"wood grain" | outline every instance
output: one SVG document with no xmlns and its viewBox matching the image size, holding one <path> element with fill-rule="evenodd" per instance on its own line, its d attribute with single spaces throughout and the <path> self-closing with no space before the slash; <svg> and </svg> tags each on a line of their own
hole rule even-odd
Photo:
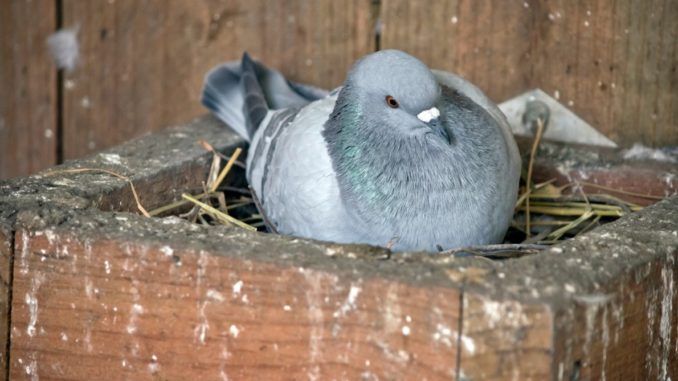
<svg viewBox="0 0 678 381">
<path fill-rule="evenodd" d="M 553 315 L 548 306 L 541 304 L 532 304 L 509 300 L 497 301 L 478 294 L 468 292 L 464 293 L 464 309 L 461 341 L 463 350 L 460 360 L 460 368 L 468 380 L 531 380 L 536 381 L 550 379 L 551 373 L 553 335 Z"/>
<path fill-rule="evenodd" d="M 539 9 L 538 20 L 544 20 L 539 26 L 540 34 L 535 47 L 534 77 L 531 85 L 540 87 L 550 94 L 559 94 L 561 101 L 594 126 L 618 143 L 629 145 L 636 142 L 657 146 L 678 144 L 678 74 L 675 69 L 678 64 L 678 50 L 675 42 L 678 35 L 678 25 L 670 20 L 678 19 L 678 3 L 670 0 L 656 0 L 649 3 L 618 0 L 609 2 L 595 2 L 591 3 L 564 1 L 544 2 Z"/>
<path fill-rule="evenodd" d="M 6 380 L 6 377 L 9 364 L 9 347 L 8 345 L 10 337 L 9 333 L 11 288 L 12 282 L 12 275 L 13 241 L 13 232 L 9 231 L 0 225 L 0 380 Z"/>
<path fill-rule="evenodd" d="M 203 77 L 210 68 L 224 61 L 239 59 L 245 49 L 267 64 L 280 70 L 291 79 L 331 88 L 341 83 L 348 68 L 360 56 L 373 50 L 372 17 L 370 1 L 356 0 L 338 2 L 329 0 L 284 2 L 203 0 L 199 1 L 157 0 L 140 2 L 135 0 L 90 1 L 64 0 L 63 10 L 65 26 L 80 25 L 79 39 L 82 47 L 81 66 L 64 80 L 65 158 L 72 158 L 113 145 L 150 131 L 206 113 L 199 101 Z"/>
<path fill-rule="evenodd" d="M 418 57 L 431 67 L 455 72 L 470 80 L 488 94 L 494 101 L 501 101 L 511 97 L 529 88 L 531 77 L 529 58 L 531 45 L 532 8 L 524 7 L 522 2 L 507 2 L 503 1 L 485 2 L 458 0 L 442 2 L 430 0 L 414 2 L 403 0 L 385 0 L 381 7 L 381 18 L 383 23 L 382 48 L 394 48 L 406 51 Z"/>
<path fill-rule="evenodd" d="M 678 293 L 675 288 L 678 277 L 678 267 L 676 263 L 676 251 L 662 259 L 637 268 L 631 273 L 603 286 L 599 293 L 579 296 L 575 308 L 561 311 L 556 316 L 558 326 L 568 327 L 564 329 L 556 329 L 554 355 L 560 359 L 557 372 L 562 375 L 561 379 L 572 379 L 576 373 L 581 380 L 667 380 L 678 373 L 678 352 L 676 348 L 678 329 L 675 306 L 678 301 Z"/>
<path fill-rule="evenodd" d="M 37 376 L 41 379 L 108 380 L 264 379 L 268 380 L 291 379 L 410 379 L 447 380 L 455 378 L 457 345 L 455 331 L 459 318 L 459 291 L 434 287 L 415 287 L 381 278 L 352 278 L 297 266 L 285 266 L 199 251 L 174 250 L 168 246 L 155 247 L 131 242 L 117 242 L 51 230 L 32 233 L 18 231 L 14 284 L 11 377 Z"/>
<path fill-rule="evenodd" d="M 450 2 L 385 0 L 381 6 L 383 25 L 382 47 L 403 49 L 416 55 L 431 66 L 457 72 L 476 84 L 494 100 L 500 102 L 537 86 L 557 98 L 596 128 L 621 145 L 630 145 L 636 142 L 657 146 L 678 144 L 678 47 L 678 24 L 671 21 L 678 18 L 678 2 L 670 0 L 655 0 L 650 3 L 621 0 L 588 3 L 579 1 L 501 1 L 483 2 L 460 0 Z"/>
<path fill-rule="evenodd" d="M 28 175 L 56 164 L 56 141 L 57 137 L 56 124 L 56 71 L 48 54 L 46 43 L 47 37 L 56 30 L 56 10 L 54 1 L 1 1 L 0 6 L 0 83 L 3 87 L 0 91 L 0 179 Z"/>
</svg>

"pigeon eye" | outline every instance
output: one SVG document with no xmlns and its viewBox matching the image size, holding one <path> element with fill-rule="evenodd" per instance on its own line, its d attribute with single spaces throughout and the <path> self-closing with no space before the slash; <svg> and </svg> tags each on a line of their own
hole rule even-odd
<svg viewBox="0 0 678 381">
<path fill-rule="evenodd" d="M 397 100 L 392 96 L 389 95 L 385 97 L 387 104 L 392 108 L 398 108 L 399 106 L 399 104 Z"/>
</svg>

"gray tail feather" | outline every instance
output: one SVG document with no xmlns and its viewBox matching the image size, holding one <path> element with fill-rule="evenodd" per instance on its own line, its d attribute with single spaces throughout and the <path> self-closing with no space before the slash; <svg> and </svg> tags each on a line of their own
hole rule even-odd
<svg viewBox="0 0 678 381">
<path fill-rule="evenodd" d="M 233 61 L 218 66 L 211 70 L 206 76 L 201 101 L 203 105 L 229 126 L 242 137 L 249 141 L 250 137 L 247 130 L 245 117 L 243 113 L 244 98 L 240 90 L 240 80 L 241 76 L 240 61 Z"/>
<path fill-rule="evenodd" d="M 244 95 L 244 103 L 243 110 L 246 120 L 247 130 L 250 137 L 251 138 L 259 125 L 268 112 L 269 106 L 259 80 L 259 76 L 254 62 L 247 53 L 244 53 L 242 60 L 241 67 L 242 74 L 240 83 L 242 91 Z"/>
<path fill-rule="evenodd" d="M 296 107 L 300 107 L 315 100 L 322 98 L 329 93 L 324 90 L 288 81 L 279 72 L 270 69 L 251 59 L 248 54 L 244 53 L 242 60 L 226 63 L 216 67 L 209 72 L 206 77 L 202 97 L 202 103 L 218 117 L 236 131 L 241 136 L 249 141 L 269 109 L 280 109 Z"/>
</svg>

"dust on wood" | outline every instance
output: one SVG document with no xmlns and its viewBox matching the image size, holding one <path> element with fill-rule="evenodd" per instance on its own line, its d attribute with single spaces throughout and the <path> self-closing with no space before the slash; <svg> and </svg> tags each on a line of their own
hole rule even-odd
<svg viewBox="0 0 678 381">
<path fill-rule="evenodd" d="M 678 15 L 678 3 L 671 0 L 654 0 L 650 3 L 619 0 L 593 3 L 563 0 L 547 2 L 539 0 L 478 2 L 471 0 L 410 2 L 405 0 L 383 1 L 381 9 L 383 26 L 382 48 L 399 48 L 419 56 L 430 66 L 460 73 L 483 90 L 495 101 L 500 102 L 531 88 L 539 87 L 566 105 L 592 125 L 621 145 L 630 145 L 636 142 L 658 146 L 678 144 L 678 98 L 672 95 L 678 91 L 676 67 L 678 60 L 678 48 L 675 42 L 678 31 L 678 23 L 672 22 Z"/>
<path fill-rule="evenodd" d="M 33 232 L 21 231 L 18 238 L 12 330 L 12 377 L 38 374 L 40 378 L 65 377 L 78 380 L 135 378 L 210 379 L 331 379 L 411 378 L 448 379 L 455 376 L 457 343 L 455 331 L 459 320 L 459 290 L 434 287 L 417 287 L 376 277 L 345 276 L 298 266 L 283 266 L 206 252 L 88 237 L 50 230 Z"/>
<path fill-rule="evenodd" d="M 341 83 L 348 68 L 359 57 L 373 50 L 372 25 L 369 2 L 357 0 L 337 2 L 328 0 L 290 3 L 261 1 L 234 2 L 163 0 L 140 2 L 133 0 L 87 2 L 64 0 L 63 5 L 64 25 L 80 25 L 79 38 L 82 48 L 81 66 L 64 79 L 64 155 L 67 160 L 117 144 L 131 138 L 206 113 L 199 100 L 204 76 L 210 68 L 225 61 L 239 59 L 245 50 L 272 67 L 278 68 L 291 79 L 308 82 L 318 86 L 332 87 Z"/>
<path fill-rule="evenodd" d="M 56 2 L 50 1 L 25 2 L 21 1 L 2 1 L 0 5 L 0 83 L 2 87 L 0 94 L 0 179 L 27 175 L 55 165 L 57 158 L 57 96 L 56 92 L 57 76 L 46 47 L 46 39 L 56 28 Z"/>
</svg>

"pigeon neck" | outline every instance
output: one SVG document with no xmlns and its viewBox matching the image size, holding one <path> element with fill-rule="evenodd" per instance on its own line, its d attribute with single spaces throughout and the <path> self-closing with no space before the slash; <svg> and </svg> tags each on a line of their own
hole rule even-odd
<svg viewBox="0 0 678 381">
<path fill-rule="evenodd" d="M 407 201 L 406 194 L 411 192 L 411 188 L 423 183 L 436 188 L 439 178 L 430 175 L 425 162 L 432 160 L 436 150 L 429 148 L 423 139 L 410 138 L 406 139 L 383 126 L 384 121 L 379 121 L 378 115 L 364 109 L 363 105 L 370 104 L 362 99 L 360 93 L 349 85 L 343 88 L 339 95 L 334 109 L 325 126 L 324 135 L 332 162 L 344 199 L 371 209 L 381 209 L 384 205 Z"/>
</svg>

